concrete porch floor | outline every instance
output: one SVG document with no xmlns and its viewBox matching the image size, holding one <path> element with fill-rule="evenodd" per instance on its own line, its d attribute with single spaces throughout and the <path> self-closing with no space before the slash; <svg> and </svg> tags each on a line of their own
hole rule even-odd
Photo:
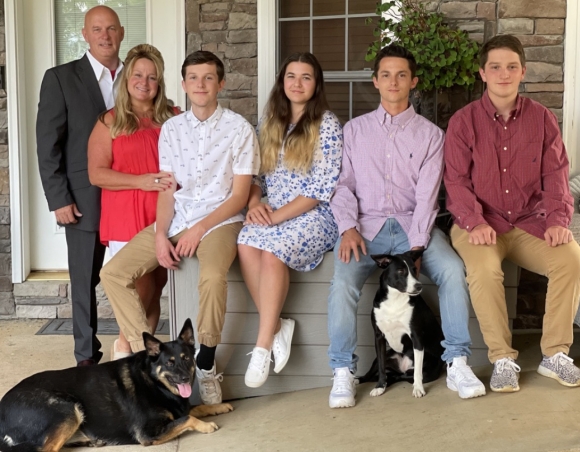
<svg viewBox="0 0 580 452">
<path fill-rule="evenodd" d="M 356 408 L 333 410 L 328 408 L 328 388 L 311 390 L 233 401 L 234 412 L 211 418 L 221 429 L 212 434 L 186 433 L 180 439 L 161 446 L 152 446 L 148 450 L 161 452 L 244 451 L 428 451 L 432 452 L 527 451 L 580 451 L 580 389 L 568 389 L 534 372 L 540 360 L 539 334 L 527 334 L 514 336 L 514 344 L 520 351 L 518 362 L 523 369 L 520 380 L 521 392 L 513 394 L 491 394 L 488 386 L 491 366 L 476 368 L 475 372 L 486 384 L 489 393 L 484 397 L 463 401 L 446 387 L 444 374 L 438 381 L 426 385 L 427 397 L 415 400 L 411 394 L 411 385 L 399 382 L 378 399 L 368 396 L 373 384 L 359 386 Z M 62 368 L 74 365 L 72 336 L 35 336 L 46 320 L 4 320 L 0 325 L 0 396 L 24 377 L 43 370 Z M 142 446 L 115 446 L 98 449 L 103 452 L 142 451 Z M 101 336 L 106 358 L 114 336 Z M 570 355 L 580 361 L 580 336 L 577 335 L 577 343 Z M 88 452 L 92 448 L 67 449 Z"/>
</svg>

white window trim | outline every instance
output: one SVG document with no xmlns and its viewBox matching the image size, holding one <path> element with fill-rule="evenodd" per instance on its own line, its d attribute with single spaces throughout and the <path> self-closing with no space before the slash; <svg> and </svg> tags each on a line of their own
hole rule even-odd
<svg viewBox="0 0 580 452">
<path fill-rule="evenodd" d="M 277 27 L 276 0 L 257 0 L 258 65 L 258 118 L 260 118 L 267 101 L 271 89 L 275 81 L 276 73 L 276 59 Z M 349 73 L 344 72 L 328 73 L 327 81 L 366 81 L 369 76 L 369 71 L 353 71 Z M 381 0 L 383 3 L 388 0 Z"/>
<path fill-rule="evenodd" d="M 273 0 L 257 0 L 257 29 L 258 43 L 257 47 L 258 55 L 258 118 L 261 118 L 265 106 L 271 89 L 274 84 L 276 75 L 276 2 Z"/>
<path fill-rule="evenodd" d="M 152 4 L 153 0 L 146 0 L 146 15 L 147 25 L 146 36 L 147 42 L 157 47 L 163 56 L 165 68 L 179 68 L 178 73 L 179 77 L 171 78 L 165 77 L 166 92 L 166 96 L 183 109 L 186 109 L 186 95 L 182 88 L 181 83 L 180 69 L 186 56 L 186 23 L 185 0 L 175 0 L 164 2 L 163 8 L 155 8 L 155 22 L 153 19 Z M 171 47 L 164 45 L 166 41 L 162 36 L 169 36 L 169 33 L 173 33 L 175 42 L 178 44 Z M 169 28 L 167 24 L 173 24 Z"/>
<path fill-rule="evenodd" d="M 570 163 L 570 169 L 571 175 L 580 174 L 580 138 L 580 59 L 577 55 L 577 44 L 580 40 L 580 7 L 576 1 L 567 1 L 567 14 L 565 26 L 565 48 L 564 85 L 565 87 L 563 96 L 564 100 L 563 107 L 563 140 L 568 152 Z"/>
</svg>

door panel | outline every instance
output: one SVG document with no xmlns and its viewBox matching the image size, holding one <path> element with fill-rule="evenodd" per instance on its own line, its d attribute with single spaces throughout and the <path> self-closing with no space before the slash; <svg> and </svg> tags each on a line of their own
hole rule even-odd
<svg viewBox="0 0 580 452">
<path fill-rule="evenodd" d="M 26 122 L 20 126 L 25 127 L 27 138 L 28 178 L 29 186 L 30 244 L 30 264 L 32 270 L 60 270 L 67 269 L 67 251 L 64 230 L 58 227 L 53 213 L 49 212 L 39 175 L 36 147 L 35 128 L 40 86 L 43 77 L 46 70 L 54 65 L 54 54 L 52 2 L 39 2 L 32 0 L 25 0 L 21 3 L 27 31 L 24 35 L 24 62 L 25 66 L 24 77 L 26 88 Z"/>
</svg>

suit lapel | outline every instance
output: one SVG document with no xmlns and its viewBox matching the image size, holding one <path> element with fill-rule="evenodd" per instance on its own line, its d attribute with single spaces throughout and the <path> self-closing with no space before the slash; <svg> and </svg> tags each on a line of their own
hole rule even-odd
<svg viewBox="0 0 580 452">
<path fill-rule="evenodd" d="M 99 112 L 103 112 L 107 109 L 97 80 L 93 69 L 87 56 L 85 54 L 79 61 L 77 68 L 77 72 L 82 82 L 85 86 L 92 100 Z"/>
</svg>

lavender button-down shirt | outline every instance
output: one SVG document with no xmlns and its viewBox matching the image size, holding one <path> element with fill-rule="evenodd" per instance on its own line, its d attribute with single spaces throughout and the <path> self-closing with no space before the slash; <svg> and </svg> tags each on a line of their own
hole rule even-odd
<svg viewBox="0 0 580 452">
<path fill-rule="evenodd" d="M 349 121 L 343 128 L 344 142 L 342 167 L 335 193 L 330 202 L 341 236 L 344 231 L 355 227 L 367 241 L 374 239 L 388 218 L 395 218 L 407 234 L 410 247 L 427 246 L 438 210 L 437 197 L 443 173 L 443 150 L 444 134 L 442 130 L 426 119 L 416 114 L 412 106 L 403 112 L 393 117 L 380 105 L 377 110 Z"/>
</svg>

